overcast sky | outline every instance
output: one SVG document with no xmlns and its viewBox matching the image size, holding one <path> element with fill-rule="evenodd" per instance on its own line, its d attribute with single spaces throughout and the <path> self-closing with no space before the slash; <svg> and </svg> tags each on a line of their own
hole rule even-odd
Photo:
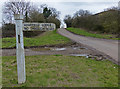
<svg viewBox="0 0 120 89">
<path fill-rule="evenodd" d="M 68 14 L 72 15 L 77 11 L 80 9 L 88 10 L 93 13 L 96 13 L 101 12 L 106 8 L 108 8 L 114 6 L 118 6 L 118 3 L 120 0 L 27 0 L 25 1 L 30 1 L 35 3 L 37 5 L 46 4 L 50 7 L 54 7 L 55 8 L 59 11 L 61 12 L 60 19 L 63 20 L 64 16 Z M 0 22 L 2 22 L 2 11 L 3 3 L 8 1 L 12 1 L 10 0 L 3 0 L 1 1 L 0 2 Z"/>
</svg>

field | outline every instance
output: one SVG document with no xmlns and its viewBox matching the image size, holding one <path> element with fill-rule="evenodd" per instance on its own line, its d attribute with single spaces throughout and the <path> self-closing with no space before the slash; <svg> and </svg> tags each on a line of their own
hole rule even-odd
<svg viewBox="0 0 120 89">
<path fill-rule="evenodd" d="M 65 44 L 69 43 L 71 41 L 67 38 L 62 36 L 57 33 L 56 34 L 56 30 L 52 31 L 49 31 L 42 34 L 36 37 L 30 38 L 28 38 L 24 37 L 24 46 L 26 47 L 37 46 L 50 45 Z M 14 37 L 11 37 L 7 38 L 3 38 L 2 41 L 2 48 L 14 48 L 16 45 L 16 38 L 15 37 L 13 38 Z"/>
<path fill-rule="evenodd" d="M 2 58 L 0 56 L 0 89 L 2 86 Z"/>
<path fill-rule="evenodd" d="M 62 55 L 43 55 L 41 56 L 26 56 L 26 71 L 27 79 L 26 83 L 21 85 L 17 84 L 17 72 L 16 57 L 14 56 L 4 56 L 3 59 L 3 76 L 2 80 L 3 84 L 3 87 L 56 87 L 54 86 L 59 87 L 118 87 L 118 66 L 107 60 L 102 61 L 98 61 L 83 57 L 64 56 Z"/>
<path fill-rule="evenodd" d="M 2 81 L 3 87 L 118 87 L 118 65 L 114 64 L 108 60 L 98 61 L 88 58 L 82 57 L 68 56 L 62 55 L 56 54 L 58 55 L 46 55 L 30 56 L 26 56 L 26 74 L 27 78 L 26 83 L 22 84 L 21 85 L 17 83 L 17 70 L 16 57 L 14 56 L 3 56 L 2 59 Z M 67 44 L 71 42 L 68 38 L 62 36 L 56 33 L 56 31 L 57 30 L 53 31 L 46 32 L 38 36 L 29 38 L 25 37 L 24 38 L 24 43 L 25 47 L 39 46 L 50 45 Z M 8 37 L 10 38 L 3 38 L 2 41 L 2 48 L 14 48 L 16 44 L 16 38 L 12 38 Z M 82 32 L 84 33 L 82 34 L 88 34 L 86 33 Z M 69 28 L 67 29 L 71 29 L 73 28 Z"/>
<path fill-rule="evenodd" d="M 78 28 L 67 28 L 67 30 L 76 34 L 84 36 L 93 37 L 98 38 L 109 39 L 118 40 L 120 38 L 116 38 L 115 35 L 111 34 L 102 34 L 89 32 L 85 30 Z"/>
<path fill-rule="evenodd" d="M 0 89 L 2 85 L 2 57 L 0 55 Z"/>
</svg>

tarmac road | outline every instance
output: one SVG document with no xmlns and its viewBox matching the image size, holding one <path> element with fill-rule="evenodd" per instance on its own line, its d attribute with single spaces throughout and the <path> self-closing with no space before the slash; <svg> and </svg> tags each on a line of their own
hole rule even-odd
<svg viewBox="0 0 120 89">
<path fill-rule="evenodd" d="M 65 29 L 61 28 L 59 28 L 58 31 L 58 33 L 66 37 L 67 37 L 72 40 L 78 43 L 80 43 L 87 46 L 92 48 L 105 54 L 109 56 L 110 56 L 111 59 L 109 60 L 111 60 L 118 63 L 119 62 L 120 62 L 119 60 L 118 62 L 118 40 L 114 40 L 100 39 L 91 37 L 87 37 L 74 34 L 70 32 Z"/>
</svg>

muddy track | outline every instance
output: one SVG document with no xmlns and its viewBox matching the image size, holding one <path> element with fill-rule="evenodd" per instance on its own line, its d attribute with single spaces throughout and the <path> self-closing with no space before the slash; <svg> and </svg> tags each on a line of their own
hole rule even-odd
<svg viewBox="0 0 120 89">
<path fill-rule="evenodd" d="M 109 56 L 108 57 L 108 59 L 118 64 L 119 60 L 118 59 L 118 43 L 120 43 L 116 40 L 113 40 L 101 39 L 89 37 L 82 36 L 74 34 L 70 32 L 65 29 L 58 29 L 58 33 L 64 36 L 69 38 L 70 39 L 75 42 L 80 43 L 89 48 L 93 50 L 102 54 L 103 55 Z"/>
<path fill-rule="evenodd" d="M 95 55 L 99 54 L 95 52 L 94 51 L 89 49 L 83 45 L 81 44 L 79 44 L 75 42 L 73 42 L 73 43 L 61 45 L 56 45 L 52 46 L 54 45 L 50 46 L 51 45 L 47 46 L 49 45 L 45 46 L 39 46 L 27 48 L 25 48 L 25 52 L 26 56 L 37 55 L 45 55 L 60 54 L 64 55 L 75 54 L 87 54 L 91 55 Z M 16 54 L 16 50 L 14 47 L 13 49 L 11 48 L 9 49 L 2 49 L 2 56 L 15 56 Z M 55 50 L 58 49 L 63 49 L 63 48 L 66 50 Z"/>
<path fill-rule="evenodd" d="M 77 43 L 73 42 L 75 43 L 70 44 L 51 46 L 37 47 L 33 48 L 25 49 L 25 56 L 40 55 L 61 55 L 76 56 L 84 56 L 84 57 L 93 59 L 99 61 L 108 59 L 106 58 L 108 57 L 101 54 L 100 53 L 90 49 L 85 46 L 81 44 Z M 16 49 L 2 49 L 2 56 L 16 56 Z"/>
</svg>

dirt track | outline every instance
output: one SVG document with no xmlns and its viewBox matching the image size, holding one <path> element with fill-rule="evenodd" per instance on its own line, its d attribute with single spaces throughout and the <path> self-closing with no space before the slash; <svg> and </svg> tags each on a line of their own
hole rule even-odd
<svg viewBox="0 0 120 89">
<path fill-rule="evenodd" d="M 100 54 L 96 52 L 94 52 L 94 51 L 87 48 L 80 44 L 74 43 L 72 44 L 60 46 L 56 45 L 53 47 L 45 47 L 47 46 L 43 47 L 39 47 L 33 48 L 25 49 L 25 54 L 26 56 L 39 55 L 59 55 L 57 54 L 64 55 L 79 54 L 84 54 L 100 56 Z M 16 49 L 2 49 L 2 56 L 16 56 Z M 59 49 L 66 49 L 64 50 L 57 50 Z"/>
<path fill-rule="evenodd" d="M 78 43 L 80 43 L 87 46 L 92 49 L 94 49 L 103 53 L 109 56 L 111 61 L 112 60 L 114 60 L 112 61 L 117 62 L 119 61 L 120 63 L 119 59 L 118 61 L 118 41 L 116 40 L 111 40 L 101 39 L 89 37 L 86 37 L 74 34 L 66 30 L 61 28 L 62 29 L 58 29 L 58 33 L 64 36 L 69 38 L 74 41 Z"/>
</svg>

